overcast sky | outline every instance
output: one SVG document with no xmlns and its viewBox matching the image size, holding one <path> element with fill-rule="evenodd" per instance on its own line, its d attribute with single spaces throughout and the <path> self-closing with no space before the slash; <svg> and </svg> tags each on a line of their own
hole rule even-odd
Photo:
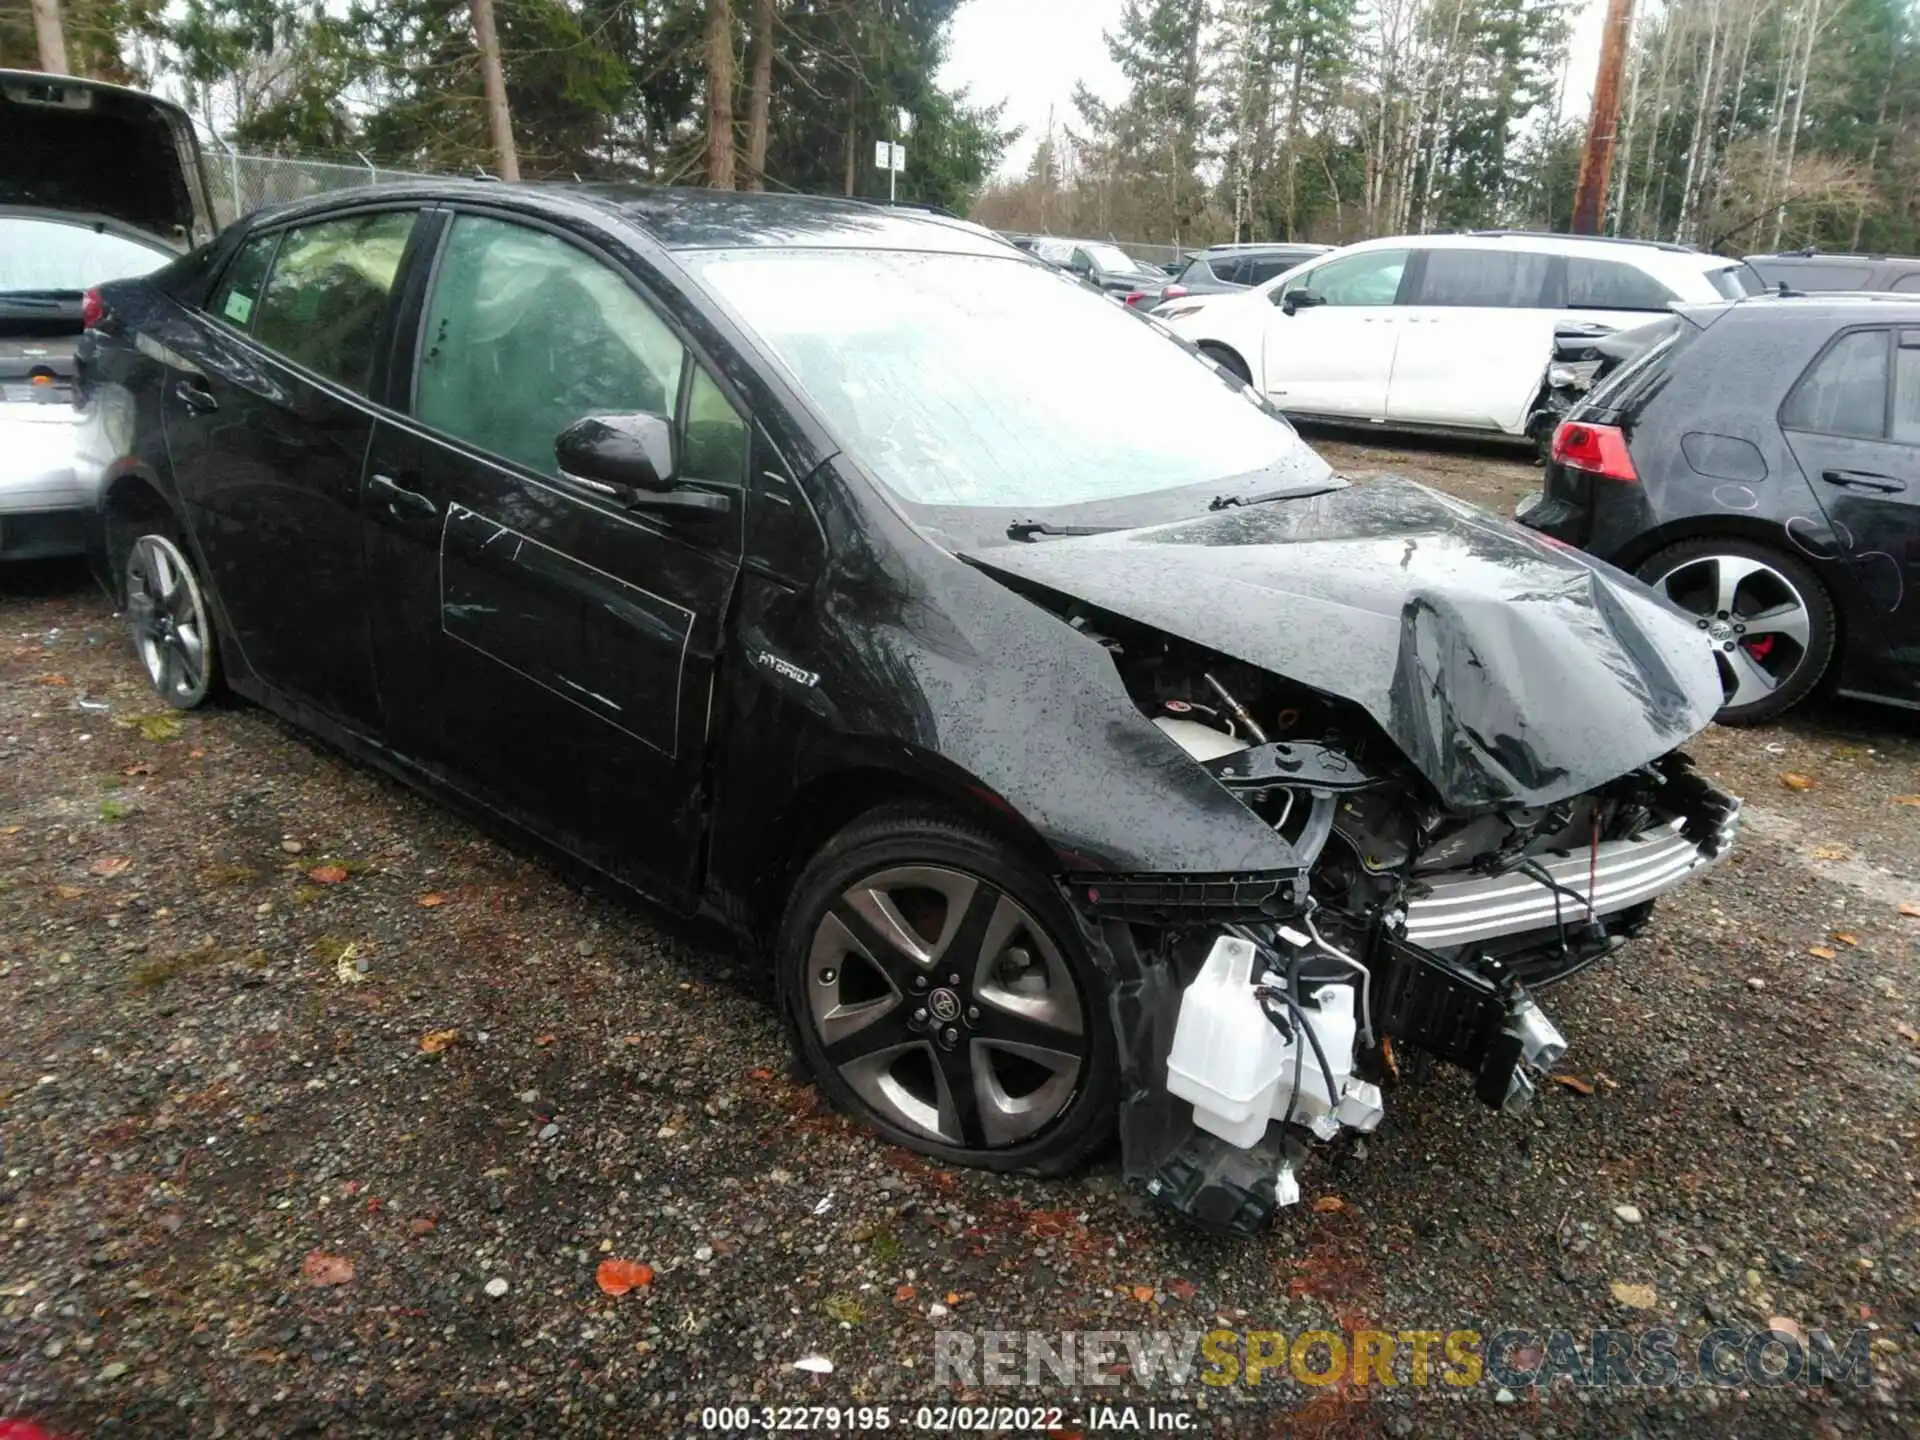
<svg viewBox="0 0 1920 1440">
<path fill-rule="evenodd" d="M 1002 160 L 1001 174 L 1017 174 L 1023 171 L 1040 136 L 1045 133 L 1051 106 L 1057 125 L 1072 118 L 1071 94 L 1078 79 L 1106 98 L 1117 98 L 1123 87 L 1118 70 L 1109 58 L 1101 33 L 1117 25 L 1124 0 L 965 0 L 954 19 L 949 59 L 941 75 L 944 84 L 968 86 L 975 102 L 1007 101 L 1006 120 L 1026 130 Z M 1568 114 L 1582 114 L 1590 101 L 1605 0 L 1584 0 L 1574 31 L 1564 107 Z"/>
</svg>

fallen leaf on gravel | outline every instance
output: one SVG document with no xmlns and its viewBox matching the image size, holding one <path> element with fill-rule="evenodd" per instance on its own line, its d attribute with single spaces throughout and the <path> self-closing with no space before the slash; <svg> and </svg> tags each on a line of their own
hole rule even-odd
<svg viewBox="0 0 1920 1440">
<path fill-rule="evenodd" d="M 336 977 L 340 982 L 348 984 L 361 984 L 365 978 L 357 962 L 357 944 L 349 943 L 342 951 L 335 964 Z"/>
<path fill-rule="evenodd" d="M 1553 1082 L 1582 1095 L 1591 1095 L 1595 1093 L 1594 1084 L 1579 1076 L 1571 1074 L 1556 1074 L 1550 1077 Z"/>
<path fill-rule="evenodd" d="M 1897 908 L 1900 915 L 1911 918 L 1920 917 L 1920 905 L 1913 902 L 1900 902 Z"/>
<path fill-rule="evenodd" d="M 903 1284 L 897 1287 L 893 1297 L 896 1304 L 904 1304 L 912 1301 L 915 1297 L 917 1292 L 915 1287 L 910 1284 Z"/>
<path fill-rule="evenodd" d="M 43 686 L 58 687 L 70 686 L 71 682 L 67 676 L 60 674 L 50 674 L 39 676 L 37 682 Z"/>
<path fill-rule="evenodd" d="M 308 878 L 316 884 L 329 885 L 342 883 L 349 878 L 349 873 L 344 866 L 329 864 L 314 867 L 308 871 Z"/>
<path fill-rule="evenodd" d="M 622 1296 L 634 1289 L 650 1286 L 654 1278 L 654 1273 L 649 1265 L 618 1258 L 610 1258 L 600 1262 L 595 1275 L 596 1284 L 601 1291 L 611 1296 Z"/>
<path fill-rule="evenodd" d="M 1851 853 L 1847 846 L 1836 844 L 1822 844 L 1814 848 L 1812 855 L 1816 860 L 1829 861 L 1835 861 L 1847 859 Z"/>
<path fill-rule="evenodd" d="M 5 835 L 9 836 L 20 833 L 26 829 L 24 825 L 17 824 L 4 827 L 0 827 L 0 835 Z"/>
<path fill-rule="evenodd" d="M 130 857 L 118 856 L 103 856 L 95 861 L 89 867 L 89 873 L 96 876 L 107 877 L 117 876 L 127 870 L 132 864 Z"/>
<path fill-rule="evenodd" d="M 316 1250 L 307 1254 L 302 1263 L 301 1271 L 308 1283 L 314 1286 L 335 1286 L 350 1283 L 356 1277 L 353 1261 L 346 1257 Z"/>
<path fill-rule="evenodd" d="M 960 1302 L 961 1298 L 957 1292 L 949 1292 L 945 1297 L 945 1304 L 950 1308 L 957 1306 Z"/>
<path fill-rule="evenodd" d="M 422 908 L 434 908 L 446 904 L 447 898 L 444 894 L 437 892 L 430 892 L 419 897 L 417 904 Z"/>
<path fill-rule="evenodd" d="M 147 762 L 141 762 L 123 767 L 121 774 L 128 777 L 141 776 L 150 776 L 155 773 L 154 766 Z"/>
<path fill-rule="evenodd" d="M 56 887 L 56 893 L 60 898 L 69 900 L 81 898 L 86 892 L 82 887 L 64 884 Z"/>
<path fill-rule="evenodd" d="M 1182 1277 L 1173 1277 L 1164 1283 L 1163 1288 L 1176 1299 L 1184 1303 L 1192 1300 L 1198 1289 L 1194 1283 Z"/>
<path fill-rule="evenodd" d="M 416 1237 L 423 1237 L 432 1233 L 437 1227 L 437 1218 L 430 1216 L 420 1216 L 411 1221 L 409 1228 L 411 1234 Z"/>
<path fill-rule="evenodd" d="M 1313 1210 L 1322 1213 L 1332 1213 L 1346 1209 L 1344 1200 L 1337 1196 L 1328 1195 L 1319 1197 L 1313 1203 Z"/>
<path fill-rule="evenodd" d="M 421 1037 L 420 1048 L 424 1053 L 440 1054 L 458 1041 L 459 1033 L 457 1029 L 429 1031 Z"/>
<path fill-rule="evenodd" d="M 1595 1072 L 1595 1081 L 1609 1090 L 1618 1090 L 1619 1082 L 1603 1072 Z"/>
<path fill-rule="evenodd" d="M 1920 1044 L 1920 1031 L 1903 1021 L 1897 1021 L 1894 1025 L 1895 1032 L 1912 1043 Z"/>
<path fill-rule="evenodd" d="M 1806 1337 L 1800 1326 L 1792 1319 L 1782 1316 L 1774 1316 L 1767 1319 L 1766 1330 L 1786 1335 L 1804 1348 Z"/>
<path fill-rule="evenodd" d="M 760 1082 L 769 1081 L 772 1077 L 772 1071 L 765 1068 L 757 1067 L 748 1072 L 750 1079 Z"/>
<path fill-rule="evenodd" d="M 795 1362 L 794 1368 L 808 1373 L 819 1374 L 832 1374 L 835 1368 L 833 1362 L 828 1357 L 817 1355 L 809 1355 Z"/>
<path fill-rule="evenodd" d="M 823 1303 L 822 1309 L 832 1320 L 849 1325 L 858 1325 L 864 1318 L 864 1313 L 859 1303 L 846 1295 L 835 1295 L 827 1298 Z"/>
<path fill-rule="evenodd" d="M 1783 772 L 1778 776 L 1781 782 L 1786 788 L 1797 791 L 1805 791 L 1813 788 L 1815 782 L 1811 777 L 1793 772 Z"/>
<path fill-rule="evenodd" d="M 168 741 L 179 737 L 183 730 L 182 722 L 173 715 L 154 714 L 128 717 L 119 724 L 137 730 L 144 739 L 156 742 Z"/>
<path fill-rule="evenodd" d="M 1914 807 L 1920 807 L 1920 795 L 1905 795 L 1892 797 L 1892 803 L 1899 805 Z"/>
<path fill-rule="evenodd" d="M 1849 946 L 1859 946 L 1859 937 L 1851 932 L 1835 932 L 1833 938 L 1837 941 Z"/>
<path fill-rule="evenodd" d="M 1832 948 L 1824 945 L 1813 945 L 1808 948 L 1808 954 L 1816 958 L 1827 959 L 1836 959 L 1837 952 Z"/>
<path fill-rule="evenodd" d="M 555 1036 L 550 1033 L 535 1037 L 533 1042 L 536 1047 L 544 1048 L 552 1046 L 555 1042 Z"/>
<path fill-rule="evenodd" d="M 1625 1307 L 1643 1310 L 1654 1309 L 1658 1303 L 1654 1285 L 1614 1281 L 1611 1285 L 1611 1292 L 1615 1301 Z"/>
<path fill-rule="evenodd" d="M 1154 1287 L 1150 1285 L 1136 1285 L 1130 1288 L 1130 1293 L 1133 1299 L 1140 1303 L 1145 1304 L 1149 1303 L 1153 1300 L 1155 1292 Z"/>
</svg>

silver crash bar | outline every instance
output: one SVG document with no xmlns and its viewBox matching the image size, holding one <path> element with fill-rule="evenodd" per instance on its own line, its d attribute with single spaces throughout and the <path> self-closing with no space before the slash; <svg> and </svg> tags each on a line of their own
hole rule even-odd
<svg viewBox="0 0 1920 1440">
<path fill-rule="evenodd" d="M 1457 873 L 1428 880 L 1428 894 L 1408 902 L 1404 939 L 1425 949 L 1444 950 L 1494 937 L 1551 929 L 1558 923 L 1575 924 L 1587 918 L 1591 877 L 1591 912 L 1597 916 L 1614 913 L 1651 899 L 1724 856 L 1738 824 L 1737 812 L 1722 829 L 1718 855 L 1710 856 L 1681 834 L 1683 821 L 1676 819 L 1635 839 L 1602 842 L 1596 855 L 1586 850 L 1535 858 L 1563 891 L 1558 892 L 1517 871 L 1494 877 Z"/>
</svg>

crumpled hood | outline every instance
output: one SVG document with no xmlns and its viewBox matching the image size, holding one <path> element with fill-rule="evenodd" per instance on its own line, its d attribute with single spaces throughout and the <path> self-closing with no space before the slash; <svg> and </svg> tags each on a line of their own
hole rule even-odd
<svg viewBox="0 0 1920 1440">
<path fill-rule="evenodd" d="M 1716 665 L 1696 626 L 1622 573 L 1409 481 L 1391 478 L 1299 499 L 1224 510 L 1193 520 L 1105 535 L 996 546 L 967 553 L 970 563 L 1020 584 L 1041 586 L 1357 704 L 1366 710 L 1452 807 L 1545 804 L 1580 793 L 1663 755 L 1706 725 L 1723 700 Z"/>
</svg>

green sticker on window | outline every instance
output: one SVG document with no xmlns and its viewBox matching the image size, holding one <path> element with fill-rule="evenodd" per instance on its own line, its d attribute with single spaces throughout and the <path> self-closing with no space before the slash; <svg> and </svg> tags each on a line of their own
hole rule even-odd
<svg viewBox="0 0 1920 1440">
<path fill-rule="evenodd" d="M 241 324 L 247 323 L 250 317 L 253 302 L 251 298 L 238 292 L 233 292 L 228 297 L 224 307 L 225 315 Z"/>
</svg>

